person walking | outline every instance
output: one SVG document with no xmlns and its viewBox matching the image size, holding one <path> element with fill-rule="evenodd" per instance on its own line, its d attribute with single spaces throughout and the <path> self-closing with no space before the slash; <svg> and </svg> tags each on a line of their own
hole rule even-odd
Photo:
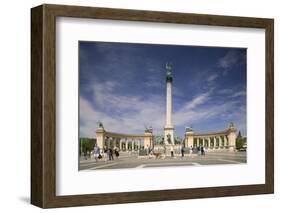
<svg viewBox="0 0 281 213">
<path fill-rule="evenodd" d="M 171 157 L 174 158 L 174 149 L 172 145 L 170 150 L 171 154 Z"/>
<path fill-rule="evenodd" d="M 181 145 L 181 156 L 183 159 L 184 155 L 184 151 L 185 153 L 184 147 L 185 146 Z"/>
<path fill-rule="evenodd" d="M 201 148 L 201 155 L 204 156 L 205 155 L 205 151 L 203 145 Z"/>
<path fill-rule="evenodd" d="M 98 158 L 100 154 L 100 148 L 96 145 L 98 144 L 95 144 L 94 148 L 93 152 L 94 150 L 94 156 L 96 163 L 98 160 Z"/>
<path fill-rule="evenodd" d="M 201 154 L 201 149 L 199 145 L 197 148 L 197 153 L 199 157 Z"/>
<path fill-rule="evenodd" d="M 148 145 L 146 145 L 145 149 L 146 155 L 149 155 L 149 150 L 150 152 Z"/>
<path fill-rule="evenodd" d="M 119 152 L 117 147 L 115 147 L 114 152 L 117 159 L 118 159 L 119 155 Z"/>
<path fill-rule="evenodd" d="M 113 150 L 110 146 L 109 151 L 109 158 L 110 162 L 112 160 L 114 160 L 113 155 Z"/>
</svg>

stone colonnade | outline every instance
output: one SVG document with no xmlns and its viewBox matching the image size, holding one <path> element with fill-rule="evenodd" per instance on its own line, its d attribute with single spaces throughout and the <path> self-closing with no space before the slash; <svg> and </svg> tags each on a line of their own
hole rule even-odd
<svg viewBox="0 0 281 213">
<path fill-rule="evenodd" d="M 142 135 L 138 135 L 128 134 L 118 133 L 108 132 L 103 128 L 101 127 L 96 130 L 96 134 L 97 144 L 102 150 L 105 146 L 113 148 L 117 148 L 121 151 L 138 151 L 145 148 L 152 147 L 153 145 L 153 136 L 152 132 L 147 132 L 147 131 Z"/>
<path fill-rule="evenodd" d="M 195 147 L 202 146 L 208 149 L 222 149 L 235 150 L 236 136 L 236 128 L 235 128 L 231 126 L 227 129 L 223 131 L 219 132 L 213 132 L 200 134 L 196 133 L 194 133 L 192 129 L 188 129 L 185 134 L 185 147 Z"/>
</svg>

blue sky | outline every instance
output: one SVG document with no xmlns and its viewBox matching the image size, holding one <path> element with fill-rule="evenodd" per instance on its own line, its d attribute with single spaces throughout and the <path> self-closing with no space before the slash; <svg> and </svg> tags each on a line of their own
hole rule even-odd
<svg viewBox="0 0 281 213">
<path fill-rule="evenodd" d="M 173 121 L 177 135 L 183 138 L 185 126 L 192 126 L 195 132 L 206 132 L 226 129 L 230 122 L 234 122 L 235 126 L 241 131 L 242 135 L 246 135 L 246 48 L 232 48 L 162 45 L 120 43 L 106 42 L 95 42 L 79 41 L 79 69 L 80 127 L 79 131 L 80 137 L 94 137 L 98 121 L 102 121 L 107 131 L 130 133 L 144 133 L 144 126 L 152 126 L 156 135 L 162 134 L 165 123 L 165 107 L 166 87 L 165 76 L 166 72 L 165 67 L 166 62 L 171 62 L 173 66 Z"/>
</svg>

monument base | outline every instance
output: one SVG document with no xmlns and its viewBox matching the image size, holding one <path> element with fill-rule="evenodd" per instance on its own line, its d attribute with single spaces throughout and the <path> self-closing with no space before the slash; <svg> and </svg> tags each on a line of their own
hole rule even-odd
<svg viewBox="0 0 281 213">
<path fill-rule="evenodd" d="M 174 128 L 172 127 L 165 127 L 164 130 L 164 143 L 167 145 L 174 145 Z M 170 137 L 170 142 L 169 140 Z"/>
<path fill-rule="evenodd" d="M 169 156 L 172 157 L 172 153 L 171 153 L 173 150 L 173 155 L 174 157 L 182 155 L 181 154 L 181 145 L 179 144 L 174 145 L 171 144 L 165 145 L 165 154 L 168 158 Z"/>
</svg>

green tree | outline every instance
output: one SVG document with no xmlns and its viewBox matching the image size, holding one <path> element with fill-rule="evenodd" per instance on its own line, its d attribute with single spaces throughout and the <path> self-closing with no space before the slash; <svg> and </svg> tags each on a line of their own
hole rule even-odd
<svg viewBox="0 0 281 213">
<path fill-rule="evenodd" d="M 244 142 L 243 143 L 243 138 L 240 137 L 236 139 L 236 149 L 238 149 L 238 150 L 242 148 L 243 148 Z"/>
<path fill-rule="evenodd" d="M 82 155 L 82 153 L 86 153 L 84 152 L 88 153 L 92 151 L 94 146 L 96 143 L 96 139 L 90 138 L 80 138 L 79 144 L 80 146 L 80 155 Z"/>
</svg>

